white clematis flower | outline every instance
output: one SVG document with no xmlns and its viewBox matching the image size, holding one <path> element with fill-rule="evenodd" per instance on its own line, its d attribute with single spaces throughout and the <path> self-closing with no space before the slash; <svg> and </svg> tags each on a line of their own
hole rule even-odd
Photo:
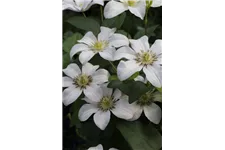
<svg viewBox="0 0 225 150">
<path fill-rule="evenodd" d="M 152 122 L 156 124 L 158 124 L 160 122 L 162 114 L 161 108 L 153 102 L 158 101 L 160 101 L 161 102 L 159 97 L 159 93 L 153 93 L 153 91 L 150 91 L 148 92 L 142 96 L 136 101 L 131 104 L 133 113 L 134 114 L 132 119 L 129 120 L 132 121 L 133 121 L 138 119 L 141 115 L 144 110 L 144 112 L 145 116 Z M 140 81 L 143 79 L 139 80 L 141 78 L 139 77 L 138 77 L 139 79 L 136 79 Z"/>
<path fill-rule="evenodd" d="M 135 73 L 142 70 L 142 68 L 145 74 L 147 79 L 153 86 L 157 87 L 161 87 L 162 85 L 162 68 L 161 64 L 162 54 L 161 50 L 162 40 L 156 40 L 154 44 L 150 47 L 148 41 L 148 36 L 144 36 L 137 40 L 130 40 L 131 45 L 132 49 L 130 47 L 126 46 L 122 47 L 116 51 L 114 59 L 117 60 L 124 58 L 129 59 L 126 61 L 121 60 L 118 66 L 117 67 L 117 72 L 118 78 L 122 81 L 127 79 Z"/>
<path fill-rule="evenodd" d="M 100 144 L 95 147 L 91 147 L 87 150 L 103 150 L 103 146 Z M 108 149 L 111 150 L 117 150 L 119 149 L 113 148 Z"/>
<path fill-rule="evenodd" d="M 125 11 L 129 10 L 131 13 L 140 18 L 143 20 L 144 17 L 146 12 L 146 4 L 145 0 L 119 0 L 119 2 L 114 0 L 112 0 L 106 4 L 104 10 L 104 14 L 105 18 L 111 18 L 115 17 L 120 14 L 124 12 Z"/>
<path fill-rule="evenodd" d="M 63 87 L 67 87 L 63 92 L 63 102 L 66 106 L 74 102 L 81 94 L 83 92 L 85 96 L 92 99 L 93 100 L 97 101 L 102 95 L 102 91 L 99 85 L 104 83 L 108 81 L 109 76 L 109 72 L 107 70 L 103 69 L 98 69 L 99 67 L 98 65 L 94 66 L 92 64 L 88 63 L 82 66 L 82 70 L 81 71 L 77 64 L 73 63 L 67 66 L 67 68 L 63 69 L 63 71 L 67 76 L 63 76 Z"/>
<path fill-rule="evenodd" d="M 79 59 L 82 64 L 83 64 L 89 61 L 95 54 L 99 53 L 100 56 L 105 59 L 110 61 L 114 61 L 114 54 L 116 50 L 115 47 L 119 47 L 127 45 L 129 45 L 129 41 L 127 37 L 121 34 L 119 34 L 115 33 L 116 29 L 115 28 L 111 29 L 106 27 L 102 27 L 100 28 L 101 32 L 98 35 L 97 39 L 92 32 L 87 32 L 81 40 L 77 40 L 79 44 L 74 45 L 71 50 L 70 52 L 70 56 L 71 58 L 76 54 L 79 52 L 81 52 L 80 56 L 79 54 Z"/>
<path fill-rule="evenodd" d="M 65 9 L 71 10 L 77 12 L 84 12 L 88 10 L 92 5 L 97 4 L 102 5 L 103 7 L 104 3 L 104 0 L 63 0 L 63 10 L 67 10 Z"/>
<path fill-rule="evenodd" d="M 133 114 L 130 108 L 130 104 L 128 102 L 128 96 L 124 95 L 122 95 L 121 91 L 117 89 L 116 89 L 113 94 L 113 89 L 107 88 L 106 84 L 101 86 L 103 92 L 99 92 L 101 94 L 98 99 L 93 99 L 93 97 L 89 97 L 89 98 L 86 97 L 82 100 L 84 100 L 90 104 L 85 104 L 80 108 L 78 116 L 81 121 L 86 121 L 91 115 L 95 113 L 94 117 L 94 121 L 97 127 L 101 129 L 102 130 L 104 130 L 108 124 L 110 120 L 111 112 L 116 116 L 119 118 L 127 120 L 132 118 Z"/>
</svg>

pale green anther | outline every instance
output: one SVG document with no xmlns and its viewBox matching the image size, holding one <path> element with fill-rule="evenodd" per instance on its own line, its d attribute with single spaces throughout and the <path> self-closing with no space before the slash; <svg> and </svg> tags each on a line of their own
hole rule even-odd
<svg viewBox="0 0 225 150">
<path fill-rule="evenodd" d="M 136 0 L 128 0 L 128 5 L 130 6 L 134 6 L 136 4 Z"/>
<path fill-rule="evenodd" d="M 149 52 L 145 52 L 139 53 L 137 56 L 137 60 L 136 58 L 137 62 L 138 62 L 144 65 L 149 65 L 153 64 L 153 62 L 157 60 L 157 59 L 156 55 L 152 52 L 151 51 Z"/>
<path fill-rule="evenodd" d="M 151 105 L 153 102 L 154 101 L 153 98 L 152 92 L 147 92 L 147 93 L 143 95 L 138 99 L 137 104 L 141 106 Z"/>
<path fill-rule="evenodd" d="M 79 75 L 77 78 L 76 77 L 74 81 L 75 85 L 77 85 L 79 87 L 84 88 L 92 82 L 92 78 L 91 77 L 84 74 Z"/>
<path fill-rule="evenodd" d="M 106 46 L 107 47 L 108 46 L 108 42 L 104 41 L 99 41 L 95 42 L 92 48 L 94 49 L 92 50 L 99 52 L 104 50 Z"/>
<path fill-rule="evenodd" d="M 98 103 L 100 109 L 103 111 L 105 111 L 113 109 L 115 104 L 112 97 L 105 97 L 107 96 L 104 97 L 100 100 L 99 105 Z"/>
</svg>

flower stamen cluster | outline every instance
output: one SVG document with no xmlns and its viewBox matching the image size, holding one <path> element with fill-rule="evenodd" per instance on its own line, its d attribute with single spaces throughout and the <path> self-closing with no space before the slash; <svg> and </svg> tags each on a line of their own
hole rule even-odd
<svg viewBox="0 0 225 150">
<path fill-rule="evenodd" d="M 90 76 L 85 75 L 87 74 L 80 74 L 79 76 L 74 79 L 74 83 L 76 86 L 82 88 L 80 89 L 86 88 L 86 86 L 90 85 L 90 84 L 92 81 L 92 77 Z"/>
<path fill-rule="evenodd" d="M 115 108 L 115 100 L 114 102 L 113 97 L 105 96 L 100 100 L 100 102 L 98 104 L 99 108 L 103 111 L 113 110 L 111 109 Z"/>
<path fill-rule="evenodd" d="M 141 51 L 141 53 L 137 53 L 136 60 L 138 63 L 141 63 L 141 65 L 152 65 L 156 60 L 157 62 L 157 57 L 155 53 L 151 51 L 147 52 Z"/>
<path fill-rule="evenodd" d="M 102 52 L 109 44 L 109 42 L 107 41 L 98 41 L 94 43 L 91 47 L 94 52 Z"/>
</svg>

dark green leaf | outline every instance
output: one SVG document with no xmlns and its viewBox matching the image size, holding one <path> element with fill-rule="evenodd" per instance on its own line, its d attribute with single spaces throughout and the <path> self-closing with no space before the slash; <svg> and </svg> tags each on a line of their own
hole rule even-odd
<svg viewBox="0 0 225 150">
<path fill-rule="evenodd" d="M 72 31 L 68 31 L 64 33 L 63 38 L 65 39 L 73 35 L 73 32 Z"/>
<path fill-rule="evenodd" d="M 70 57 L 69 53 L 65 53 L 64 55 L 63 53 L 63 68 L 65 68 L 69 65 L 70 61 Z"/>
<path fill-rule="evenodd" d="M 65 39 L 63 43 L 63 50 L 68 53 L 70 53 L 71 48 L 76 44 L 77 44 L 77 40 L 79 40 L 83 37 L 80 33 L 76 33 L 71 36 Z"/>
<path fill-rule="evenodd" d="M 147 35 L 148 37 L 155 36 L 155 33 L 154 33 L 157 28 L 159 25 L 152 25 L 154 26 L 149 26 L 151 27 L 147 28 Z"/>
<path fill-rule="evenodd" d="M 100 25 L 96 20 L 89 18 L 79 16 L 75 16 L 75 17 L 70 18 L 66 21 L 77 28 L 87 31 L 92 31 L 96 36 L 99 33 L 100 29 Z"/>
<path fill-rule="evenodd" d="M 132 122 L 125 121 L 121 121 L 121 122 L 117 124 L 117 127 L 128 143 L 129 143 L 133 150 L 158 150 L 160 149 L 162 145 L 161 143 L 162 141 L 160 133 L 155 129 L 153 125 L 149 124 L 150 125 L 145 125 L 138 121 Z"/>
<path fill-rule="evenodd" d="M 114 28 L 114 27 L 118 29 L 122 26 L 124 21 L 126 17 L 126 12 L 122 13 L 121 15 L 119 15 L 116 17 L 109 19 L 105 19 L 103 22 L 103 26 L 109 27 L 110 28 Z"/>
<path fill-rule="evenodd" d="M 149 91 L 152 87 L 148 87 L 143 83 L 139 81 L 127 80 L 129 81 L 123 82 L 118 80 L 115 80 L 111 81 L 108 85 L 109 88 L 116 88 L 120 90 L 124 93 L 128 95 L 129 97 L 129 103 L 131 103 L 137 100 L 144 94 Z"/>
<path fill-rule="evenodd" d="M 129 39 L 131 39 L 131 35 L 125 31 L 123 30 L 119 30 L 116 32 L 124 35 Z"/>
<path fill-rule="evenodd" d="M 71 120 L 71 124 L 69 125 L 74 126 L 74 125 L 79 126 L 80 125 L 80 121 L 78 117 L 78 114 L 79 110 L 85 102 L 83 100 L 79 99 L 75 101 L 72 105 L 71 109 L 70 110 L 72 113 Z"/>
</svg>

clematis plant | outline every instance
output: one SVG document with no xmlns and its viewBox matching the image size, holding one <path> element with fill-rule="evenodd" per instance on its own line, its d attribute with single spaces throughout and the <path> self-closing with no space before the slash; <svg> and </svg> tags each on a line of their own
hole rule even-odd
<svg viewBox="0 0 225 150">
<path fill-rule="evenodd" d="M 77 12 L 84 12 L 88 10 L 92 5 L 97 4 L 102 5 L 103 7 L 104 3 L 104 0 L 63 0 L 63 10 L 67 10 L 65 9 L 71 10 Z"/>
<path fill-rule="evenodd" d="M 146 7 L 146 2 L 143 0 L 118 0 L 120 1 L 110 0 L 105 6 L 104 10 L 104 14 L 105 18 L 111 18 L 115 17 L 120 14 L 124 12 L 125 11 L 129 10 L 131 13 L 140 18 L 143 20 L 145 15 Z"/>
</svg>

